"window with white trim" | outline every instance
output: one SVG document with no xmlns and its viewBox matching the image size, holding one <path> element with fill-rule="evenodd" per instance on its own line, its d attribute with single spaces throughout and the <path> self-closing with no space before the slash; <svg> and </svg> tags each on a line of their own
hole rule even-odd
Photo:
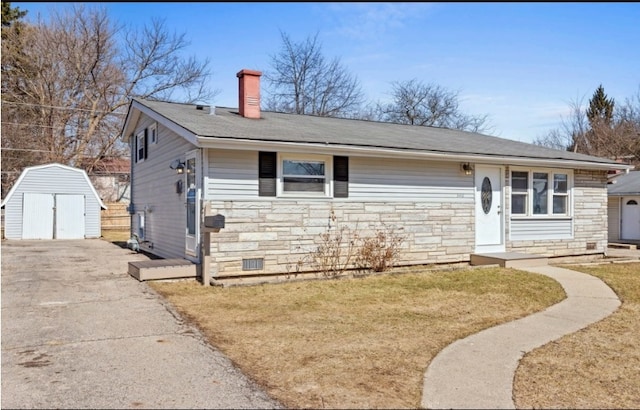
<svg viewBox="0 0 640 410">
<path fill-rule="evenodd" d="M 147 147 L 147 129 L 145 129 L 136 134 L 135 144 L 136 156 L 135 155 L 136 162 L 142 162 L 147 157 L 146 153 Z"/>
<path fill-rule="evenodd" d="M 280 156 L 279 164 L 279 193 L 283 195 L 326 196 L 330 196 L 330 179 L 331 165 L 330 161 L 331 157 L 326 156 L 304 155 L 284 154 Z"/>
<path fill-rule="evenodd" d="M 157 135 L 157 125 L 158 124 L 154 123 L 153 124 L 149 126 L 149 133 L 150 143 L 152 144 L 156 144 L 158 140 Z"/>
<path fill-rule="evenodd" d="M 531 216 L 535 217 L 554 216 L 570 216 L 570 175 L 567 171 L 553 170 L 530 170 L 526 171 L 516 170 L 511 170 L 511 214 L 515 216 Z"/>
</svg>

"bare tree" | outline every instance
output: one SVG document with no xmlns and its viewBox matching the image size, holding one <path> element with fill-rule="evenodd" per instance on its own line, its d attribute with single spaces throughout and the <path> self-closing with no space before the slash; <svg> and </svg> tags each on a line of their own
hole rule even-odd
<svg viewBox="0 0 640 410">
<path fill-rule="evenodd" d="M 265 104 L 265 109 L 300 114 L 307 114 L 332 117 L 346 117 L 357 111 L 362 103 L 363 96 L 359 82 L 356 77 L 350 74 L 337 57 L 328 62 L 322 53 L 321 45 L 317 42 L 318 34 L 313 37 L 308 37 L 301 43 L 294 43 L 286 33 L 281 32 L 282 48 L 279 52 L 271 57 L 272 70 L 266 72 L 265 76 L 270 86 Z"/>
<path fill-rule="evenodd" d="M 458 93 L 433 84 L 426 84 L 416 79 L 405 81 L 392 82 L 392 102 L 385 104 L 378 104 L 377 111 L 377 117 L 381 121 L 412 125 L 441 127 L 476 132 L 485 132 L 490 128 L 487 115 L 475 116 L 465 114 L 460 111 Z"/>
<path fill-rule="evenodd" d="M 216 92 L 205 89 L 205 82 L 208 77 L 208 61 L 199 62 L 194 58 L 181 55 L 187 44 L 183 35 L 169 34 L 163 22 L 156 20 L 139 30 L 119 27 L 111 22 L 104 9 L 88 9 L 81 5 L 75 5 L 66 11 L 52 13 L 49 23 L 39 20 L 33 25 L 23 24 L 21 31 L 8 29 L 2 43 L 2 128 L 3 142 L 2 183 L 3 195 L 25 166 L 54 162 L 80 167 L 90 173 L 103 158 L 128 156 L 127 148 L 118 140 L 122 122 L 131 97 L 170 100 L 180 91 L 183 95 L 176 97 L 186 102 L 209 100 Z"/>
<path fill-rule="evenodd" d="M 596 91 L 589 103 L 588 108 L 584 108 L 584 98 L 574 100 L 569 103 L 571 111 L 569 117 L 562 119 L 560 128 L 550 130 L 547 135 L 534 140 L 534 144 L 580 153 L 613 159 L 636 165 L 640 165 L 640 87 L 634 97 L 626 99 L 625 104 L 621 105 L 615 105 L 613 99 L 608 99 L 601 86 Z"/>
</svg>

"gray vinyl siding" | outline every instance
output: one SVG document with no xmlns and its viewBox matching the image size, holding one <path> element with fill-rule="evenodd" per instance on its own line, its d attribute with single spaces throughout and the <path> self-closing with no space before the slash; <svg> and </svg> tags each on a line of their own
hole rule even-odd
<svg viewBox="0 0 640 410">
<path fill-rule="evenodd" d="M 463 202 L 472 204 L 474 199 L 473 181 L 471 176 L 466 176 L 459 171 L 459 163 L 410 160 L 399 160 L 359 157 L 349 157 L 349 197 L 341 200 L 356 202 L 369 201 L 404 201 L 411 200 L 434 203 L 456 203 Z M 258 194 L 258 151 L 208 150 L 209 181 L 205 190 L 207 199 L 222 200 L 254 200 L 260 198 Z"/>
<path fill-rule="evenodd" d="M 83 195 L 85 199 L 85 238 L 99 238 L 101 234 L 101 204 L 87 177 L 83 172 L 54 165 L 46 167 L 26 170 L 21 179 L 17 181 L 5 205 L 5 238 L 10 239 L 22 239 L 23 199 L 24 193 L 57 194 L 70 194 Z"/>
<path fill-rule="evenodd" d="M 554 219 L 548 219 L 543 218 L 539 219 L 512 219 L 510 231 L 511 233 L 511 240 L 518 240 L 571 239 L 573 235 L 573 229 L 572 218 Z"/>
<path fill-rule="evenodd" d="M 620 205 L 620 197 L 616 197 L 608 196 L 608 235 L 609 241 L 616 241 L 620 240 L 620 228 L 621 224 Z"/>
<path fill-rule="evenodd" d="M 236 200 L 240 200 L 245 199 L 254 200 L 259 197 L 258 192 L 258 151 L 220 150 L 209 150 L 208 157 L 209 181 L 205 190 L 205 198 L 215 199 Z"/>
<path fill-rule="evenodd" d="M 185 254 L 185 234 L 186 220 L 185 195 L 186 189 L 180 194 L 176 193 L 176 182 L 185 178 L 184 174 L 178 175 L 175 170 L 170 169 L 170 164 L 177 159 L 184 161 L 186 152 L 193 150 L 195 147 L 168 129 L 158 123 L 157 128 L 158 143 L 153 144 L 149 141 L 147 157 L 144 161 L 136 163 L 133 159 L 132 184 L 132 196 L 131 201 L 136 212 L 145 212 L 145 231 L 143 249 L 165 258 L 183 258 Z M 134 135 L 155 122 L 148 117 L 143 115 L 136 127 Z M 137 214 L 133 214 L 131 222 L 131 233 L 138 233 L 138 221 Z"/>
<path fill-rule="evenodd" d="M 369 158 L 351 157 L 350 162 L 349 189 L 349 199 L 355 201 L 368 201 L 385 200 L 400 201 L 411 200 L 432 203 L 452 203 L 463 202 L 472 204 L 474 199 L 473 180 L 471 176 L 466 176 L 459 171 L 459 163 L 410 160 L 396 160 L 377 158 Z"/>
</svg>

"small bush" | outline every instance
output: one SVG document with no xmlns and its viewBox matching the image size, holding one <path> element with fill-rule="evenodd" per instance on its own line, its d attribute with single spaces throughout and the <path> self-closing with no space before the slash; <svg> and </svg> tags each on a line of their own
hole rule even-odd
<svg viewBox="0 0 640 410">
<path fill-rule="evenodd" d="M 376 272 L 383 272 L 394 266 L 400 253 L 402 243 L 404 242 L 404 236 L 399 234 L 392 228 L 385 226 L 383 229 L 375 231 L 374 236 L 363 238 L 360 245 L 357 250 L 355 260 L 356 266 L 361 269 L 370 269 Z"/>
</svg>

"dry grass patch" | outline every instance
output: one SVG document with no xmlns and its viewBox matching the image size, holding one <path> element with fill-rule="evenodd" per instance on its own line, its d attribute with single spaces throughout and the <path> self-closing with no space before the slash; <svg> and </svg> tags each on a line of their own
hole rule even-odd
<svg viewBox="0 0 640 410">
<path fill-rule="evenodd" d="M 420 404 L 423 374 L 428 364 L 441 349 L 452 342 L 482 329 L 538 311 L 563 299 L 565 295 L 558 283 L 544 276 L 508 269 L 486 268 L 444 272 L 426 272 L 395 275 L 385 274 L 354 279 L 324 280 L 232 288 L 205 287 L 196 282 L 154 282 L 149 284 L 171 302 L 183 316 L 195 323 L 213 344 L 234 361 L 243 372 L 265 387 L 269 394 L 291 408 L 417 408 Z"/>
<path fill-rule="evenodd" d="M 102 230 L 101 235 L 101 239 L 111 242 L 126 242 L 131 236 L 130 230 Z"/>
<path fill-rule="evenodd" d="M 518 408 L 579 408 L 640 409 L 640 263 L 574 266 L 569 268 L 599 277 L 613 289 L 623 303 L 614 314 L 587 328 L 562 338 L 529 353 L 522 359 L 516 373 L 514 384 L 515 403 Z"/>
</svg>

